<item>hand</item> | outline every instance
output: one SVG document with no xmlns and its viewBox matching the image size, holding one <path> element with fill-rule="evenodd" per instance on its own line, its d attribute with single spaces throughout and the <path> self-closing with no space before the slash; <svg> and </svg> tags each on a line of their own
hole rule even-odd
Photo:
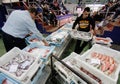
<svg viewBox="0 0 120 84">
<path fill-rule="evenodd" d="M 93 28 L 90 32 L 92 33 L 90 34 L 96 35 L 95 29 L 94 31 Z"/>
<path fill-rule="evenodd" d="M 49 43 L 45 40 L 43 40 L 43 41 L 45 45 L 45 46 L 49 46 Z"/>
<path fill-rule="evenodd" d="M 76 29 L 72 29 L 72 31 L 78 31 Z"/>
<path fill-rule="evenodd" d="M 47 42 L 45 42 L 45 46 L 49 46 L 49 43 Z"/>
</svg>

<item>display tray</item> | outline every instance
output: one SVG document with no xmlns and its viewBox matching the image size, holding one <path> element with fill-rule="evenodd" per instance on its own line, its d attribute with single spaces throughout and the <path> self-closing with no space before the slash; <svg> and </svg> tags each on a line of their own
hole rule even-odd
<svg viewBox="0 0 120 84">
<path fill-rule="evenodd" d="M 86 32 L 74 30 L 73 29 L 70 33 L 71 37 L 75 39 L 86 41 L 90 41 L 91 40 L 93 36 L 90 32 Z"/>
<path fill-rule="evenodd" d="M 0 58 L 0 71 L 5 74 L 16 80 L 20 82 L 21 82 L 25 81 L 23 82 L 30 80 L 30 79 L 34 74 L 37 70 L 37 68 L 39 68 L 42 64 L 42 60 L 39 59 L 41 58 L 35 57 L 32 55 L 24 51 L 23 51 L 16 47 L 15 47 L 1 57 Z"/>
<path fill-rule="evenodd" d="M 69 36 L 68 31 L 65 31 L 60 29 L 55 32 L 46 37 L 46 39 L 49 43 L 51 45 L 57 46 L 61 46 L 62 44 L 68 36 L 68 34 Z"/>
<path fill-rule="evenodd" d="M 102 84 L 102 80 L 98 77 L 93 74 L 88 70 L 86 68 L 88 67 L 84 66 L 84 65 L 81 61 L 77 61 L 76 59 L 76 64 L 74 65 L 74 69 L 83 77 L 87 79 L 91 84 Z"/>
<path fill-rule="evenodd" d="M 55 69 L 62 78 L 66 81 L 68 81 L 66 82 L 70 84 L 71 83 L 75 84 L 73 83 L 77 84 L 82 83 L 83 84 L 87 84 L 87 83 L 76 75 L 70 70 L 65 66 L 59 62 L 55 62 L 54 64 L 55 68 L 54 66 Z M 74 70 L 74 66 L 76 63 L 76 59 L 73 59 L 77 56 L 81 56 L 77 54 L 73 52 L 73 54 L 72 52 L 69 56 L 62 60 L 63 61 L 69 66 L 73 68 Z"/>
<path fill-rule="evenodd" d="M 80 56 L 82 57 L 79 57 L 75 58 L 85 66 L 82 67 L 86 69 L 85 70 L 89 71 L 90 73 L 94 75 L 100 79 L 101 79 L 102 83 L 103 84 L 107 84 L 105 83 L 112 84 L 116 84 L 118 79 L 120 68 L 120 52 L 117 51 L 104 46 L 98 45 L 99 44 L 94 44 L 93 47 L 82 55 Z"/>
<path fill-rule="evenodd" d="M 33 43 L 29 45 L 23 49 L 23 50 L 28 52 L 37 57 L 39 57 L 39 58 L 44 60 L 44 61 L 48 60 L 48 58 L 54 50 L 55 48 L 55 46 L 45 46 L 41 45 L 38 43 Z"/>
<path fill-rule="evenodd" d="M 35 43 L 39 43 L 40 45 L 44 45 L 43 41 L 42 43 L 41 37 L 40 39 L 37 35 L 33 34 L 30 36 L 25 38 L 26 43 L 28 44 Z"/>
<path fill-rule="evenodd" d="M 107 37 L 106 38 L 100 37 L 98 37 L 94 36 L 93 39 L 92 43 L 93 41 L 93 45 L 95 43 L 103 45 L 111 46 L 112 41 L 113 42 L 111 38 Z"/>
</svg>

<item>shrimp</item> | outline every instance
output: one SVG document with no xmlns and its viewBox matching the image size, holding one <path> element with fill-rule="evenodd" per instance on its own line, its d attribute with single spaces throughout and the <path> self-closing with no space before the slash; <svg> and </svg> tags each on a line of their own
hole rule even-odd
<svg viewBox="0 0 120 84">
<path fill-rule="evenodd" d="M 116 67 L 115 64 L 111 64 L 110 69 L 109 67 L 108 73 L 110 74 L 114 71 Z"/>
</svg>

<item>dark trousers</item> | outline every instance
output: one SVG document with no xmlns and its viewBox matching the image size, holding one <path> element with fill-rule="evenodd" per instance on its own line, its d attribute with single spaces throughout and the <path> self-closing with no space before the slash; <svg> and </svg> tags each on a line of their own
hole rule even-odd
<svg viewBox="0 0 120 84">
<path fill-rule="evenodd" d="M 5 6 L 0 5 L 0 28 L 2 28 L 2 27 L 4 24 L 4 23 L 6 20 L 5 13 L 6 15 Z M 1 29 L 0 30 L 1 32 Z"/>
<path fill-rule="evenodd" d="M 81 43 L 82 41 L 81 40 L 77 40 L 74 52 L 78 54 L 80 54 L 84 48 L 88 43 L 88 42 L 83 41 L 82 46 Z"/>
<path fill-rule="evenodd" d="M 25 39 L 17 38 L 10 35 L 2 31 L 2 36 L 4 44 L 5 47 L 7 52 L 13 48 L 13 47 L 17 47 L 21 49 L 25 48 L 27 46 L 25 42 Z"/>
</svg>

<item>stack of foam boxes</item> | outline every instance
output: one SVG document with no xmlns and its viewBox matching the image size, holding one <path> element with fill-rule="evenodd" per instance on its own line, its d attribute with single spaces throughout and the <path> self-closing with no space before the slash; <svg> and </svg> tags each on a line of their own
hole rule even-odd
<svg viewBox="0 0 120 84">
<path fill-rule="evenodd" d="M 119 77 L 120 65 L 120 61 L 119 63 L 120 57 L 119 58 L 120 52 L 112 49 L 108 47 L 103 46 L 98 44 L 94 44 L 92 48 L 85 52 L 84 54 L 80 55 L 74 53 L 70 53 L 72 54 L 66 58 L 61 61 L 63 61 L 70 67 L 80 74 L 80 75 L 92 84 L 107 84 L 105 83 L 112 84 L 117 84 L 117 82 Z M 80 81 L 83 84 L 87 84 L 87 82 L 82 80 L 81 78 L 76 75 L 70 70 L 65 66 L 59 62 L 55 62 L 54 65 L 55 65 L 55 69 L 64 80 L 67 81 L 67 84 L 79 84 Z"/>
</svg>

